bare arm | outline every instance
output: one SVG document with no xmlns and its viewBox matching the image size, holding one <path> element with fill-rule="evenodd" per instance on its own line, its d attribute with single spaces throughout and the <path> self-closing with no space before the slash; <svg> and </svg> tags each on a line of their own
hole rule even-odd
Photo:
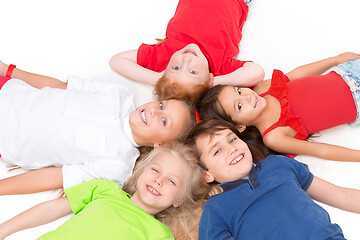
<svg viewBox="0 0 360 240">
<path fill-rule="evenodd" d="M 67 197 L 63 197 L 57 199 L 44 202 L 33 207 L 23 212 L 9 220 L 5 222 L 0 225 L 0 239 L 3 239 L 8 236 L 16 232 L 30 228 L 42 225 L 53 221 L 67 215 L 72 212 L 70 206 L 69 201 Z"/>
<path fill-rule="evenodd" d="M 300 140 L 290 136 L 287 136 L 281 132 L 281 128 L 278 128 L 267 134 L 264 138 L 264 143 L 270 148 L 274 150 L 282 153 L 299 154 L 308 155 L 324 159 L 339 161 L 356 162 L 360 162 L 360 150 L 357 150 L 330 144 L 314 142 Z"/>
<path fill-rule="evenodd" d="M 131 50 L 122 52 L 113 56 L 110 61 L 110 65 L 112 69 L 121 75 L 129 79 L 143 83 L 152 85 L 156 85 L 158 79 L 162 77 L 163 72 L 156 72 L 145 68 L 137 64 L 137 50 Z"/>
<path fill-rule="evenodd" d="M 53 78 L 24 71 L 17 68 L 15 68 L 12 74 L 11 78 L 16 78 L 22 80 L 32 86 L 36 88 L 50 87 L 55 88 L 66 89 L 68 84 L 64 82 L 57 79 Z M 0 62 L 0 74 L 1 76 L 5 76 L 8 66 L 1 61 Z"/>
<path fill-rule="evenodd" d="M 31 171 L 0 180 L 0 196 L 4 195 L 25 194 L 39 192 L 50 190 L 58 189 L 63 187 L 62 174 L 62 167 L 50 167 Z"/>
<path fill-rule="evenodd" d="M 351 212 L 360 213 L 360 190 L 353 189 L 349 188 L 340 187 L 319 178 L 315 177 L 312 183 L 308 189 L 307 192 L 311 198 L 318 201 L 337 208 Z"/>
<path fill-rule="evenodd" d="M 250 87 L 255 85 L 259 82 L 263 80 L 265 74 L 264 73 L 264 69 L 259 65 L 255 63 L 251 62 L 246 62 L 243 67 L 239 68 L 233 72 L 228 74 L 214 77 L 214 86 L 217 85 L 228 85 L 235 86 Z"/>
<path fill-rule="evenodd" d="M 319 75 L 323 73 L 332 67 L 346 62 L 348 61 L 352 61 L 360 58 L 360 54 L 358 54 L 350 52 L 346 52 L 336 56 L 327 58 L 319 61 L 304 65 L 298 67 L 286 74 L 290 80 L 294 80 L 300 78 L 315 75 Z"/>
</svg>

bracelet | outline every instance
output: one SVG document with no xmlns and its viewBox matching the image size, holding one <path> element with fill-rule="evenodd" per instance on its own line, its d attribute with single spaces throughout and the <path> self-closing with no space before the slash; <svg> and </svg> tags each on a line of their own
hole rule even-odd
<svg viewBox="0 0 360 240">
<path fill-rule="evenodd" d="M 16 68 L 16 65 L 10 64 L 8 68 L 5 76 L 10 78 L 13 72 L 14 68 Z"/>
</svg>

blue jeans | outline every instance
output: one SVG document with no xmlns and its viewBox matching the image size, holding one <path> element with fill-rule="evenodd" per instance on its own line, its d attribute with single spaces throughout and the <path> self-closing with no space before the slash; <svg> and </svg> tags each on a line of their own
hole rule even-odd
<svg viewBox="0 0 360 240">
<path fill-rule="evenodd" d="M 360 125 L 359 109 L 360 107 L 360 59 L 357 60 L 348 62 L 336 66 L 333 70 L 341 76 L 348 85 L 352 93 L 357 110 L 357 116 L 354 122 L 348 124 L 352 126 L 356 125 Z"/>
</svg>

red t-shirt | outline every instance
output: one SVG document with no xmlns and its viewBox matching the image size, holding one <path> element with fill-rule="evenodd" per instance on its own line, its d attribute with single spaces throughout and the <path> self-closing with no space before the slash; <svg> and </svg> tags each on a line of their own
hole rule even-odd
<svg viewBox="0 0 360 240">
<path fill-rule="evenodd" d="M 144 43 L 139 47 L 137 57 L 137 63 L 142 66 L 148 69 L 159 72 L 163 71 L 166 67 L 173 53 L 181 49 L 191 43 L 197 44 L 208 60 L 211 73 L 215 76 L 229 73 L 243 66 L 246 61 L 241 61 L 233 58 L 239 53 L 239 43 L 242 37 L 242 28 L 247 17 L 248 11 L 248 5 L 242 0 L 180 0 L 175 13 L 167 25 L 166 37 L 162 43 L 149 45 Z"/>
</svg>

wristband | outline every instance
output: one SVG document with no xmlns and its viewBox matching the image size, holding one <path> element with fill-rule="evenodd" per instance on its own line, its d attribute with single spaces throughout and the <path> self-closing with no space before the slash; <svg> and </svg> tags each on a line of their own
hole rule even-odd
<svg viewBox="0 0 360 240">
<path fill-rule="evenodd" d="M 16 65 L 10 64 L 8 68 L 5 76 L 10 78 L 13 72 L 14 68 L 16 68 Z"/>
</svg>

